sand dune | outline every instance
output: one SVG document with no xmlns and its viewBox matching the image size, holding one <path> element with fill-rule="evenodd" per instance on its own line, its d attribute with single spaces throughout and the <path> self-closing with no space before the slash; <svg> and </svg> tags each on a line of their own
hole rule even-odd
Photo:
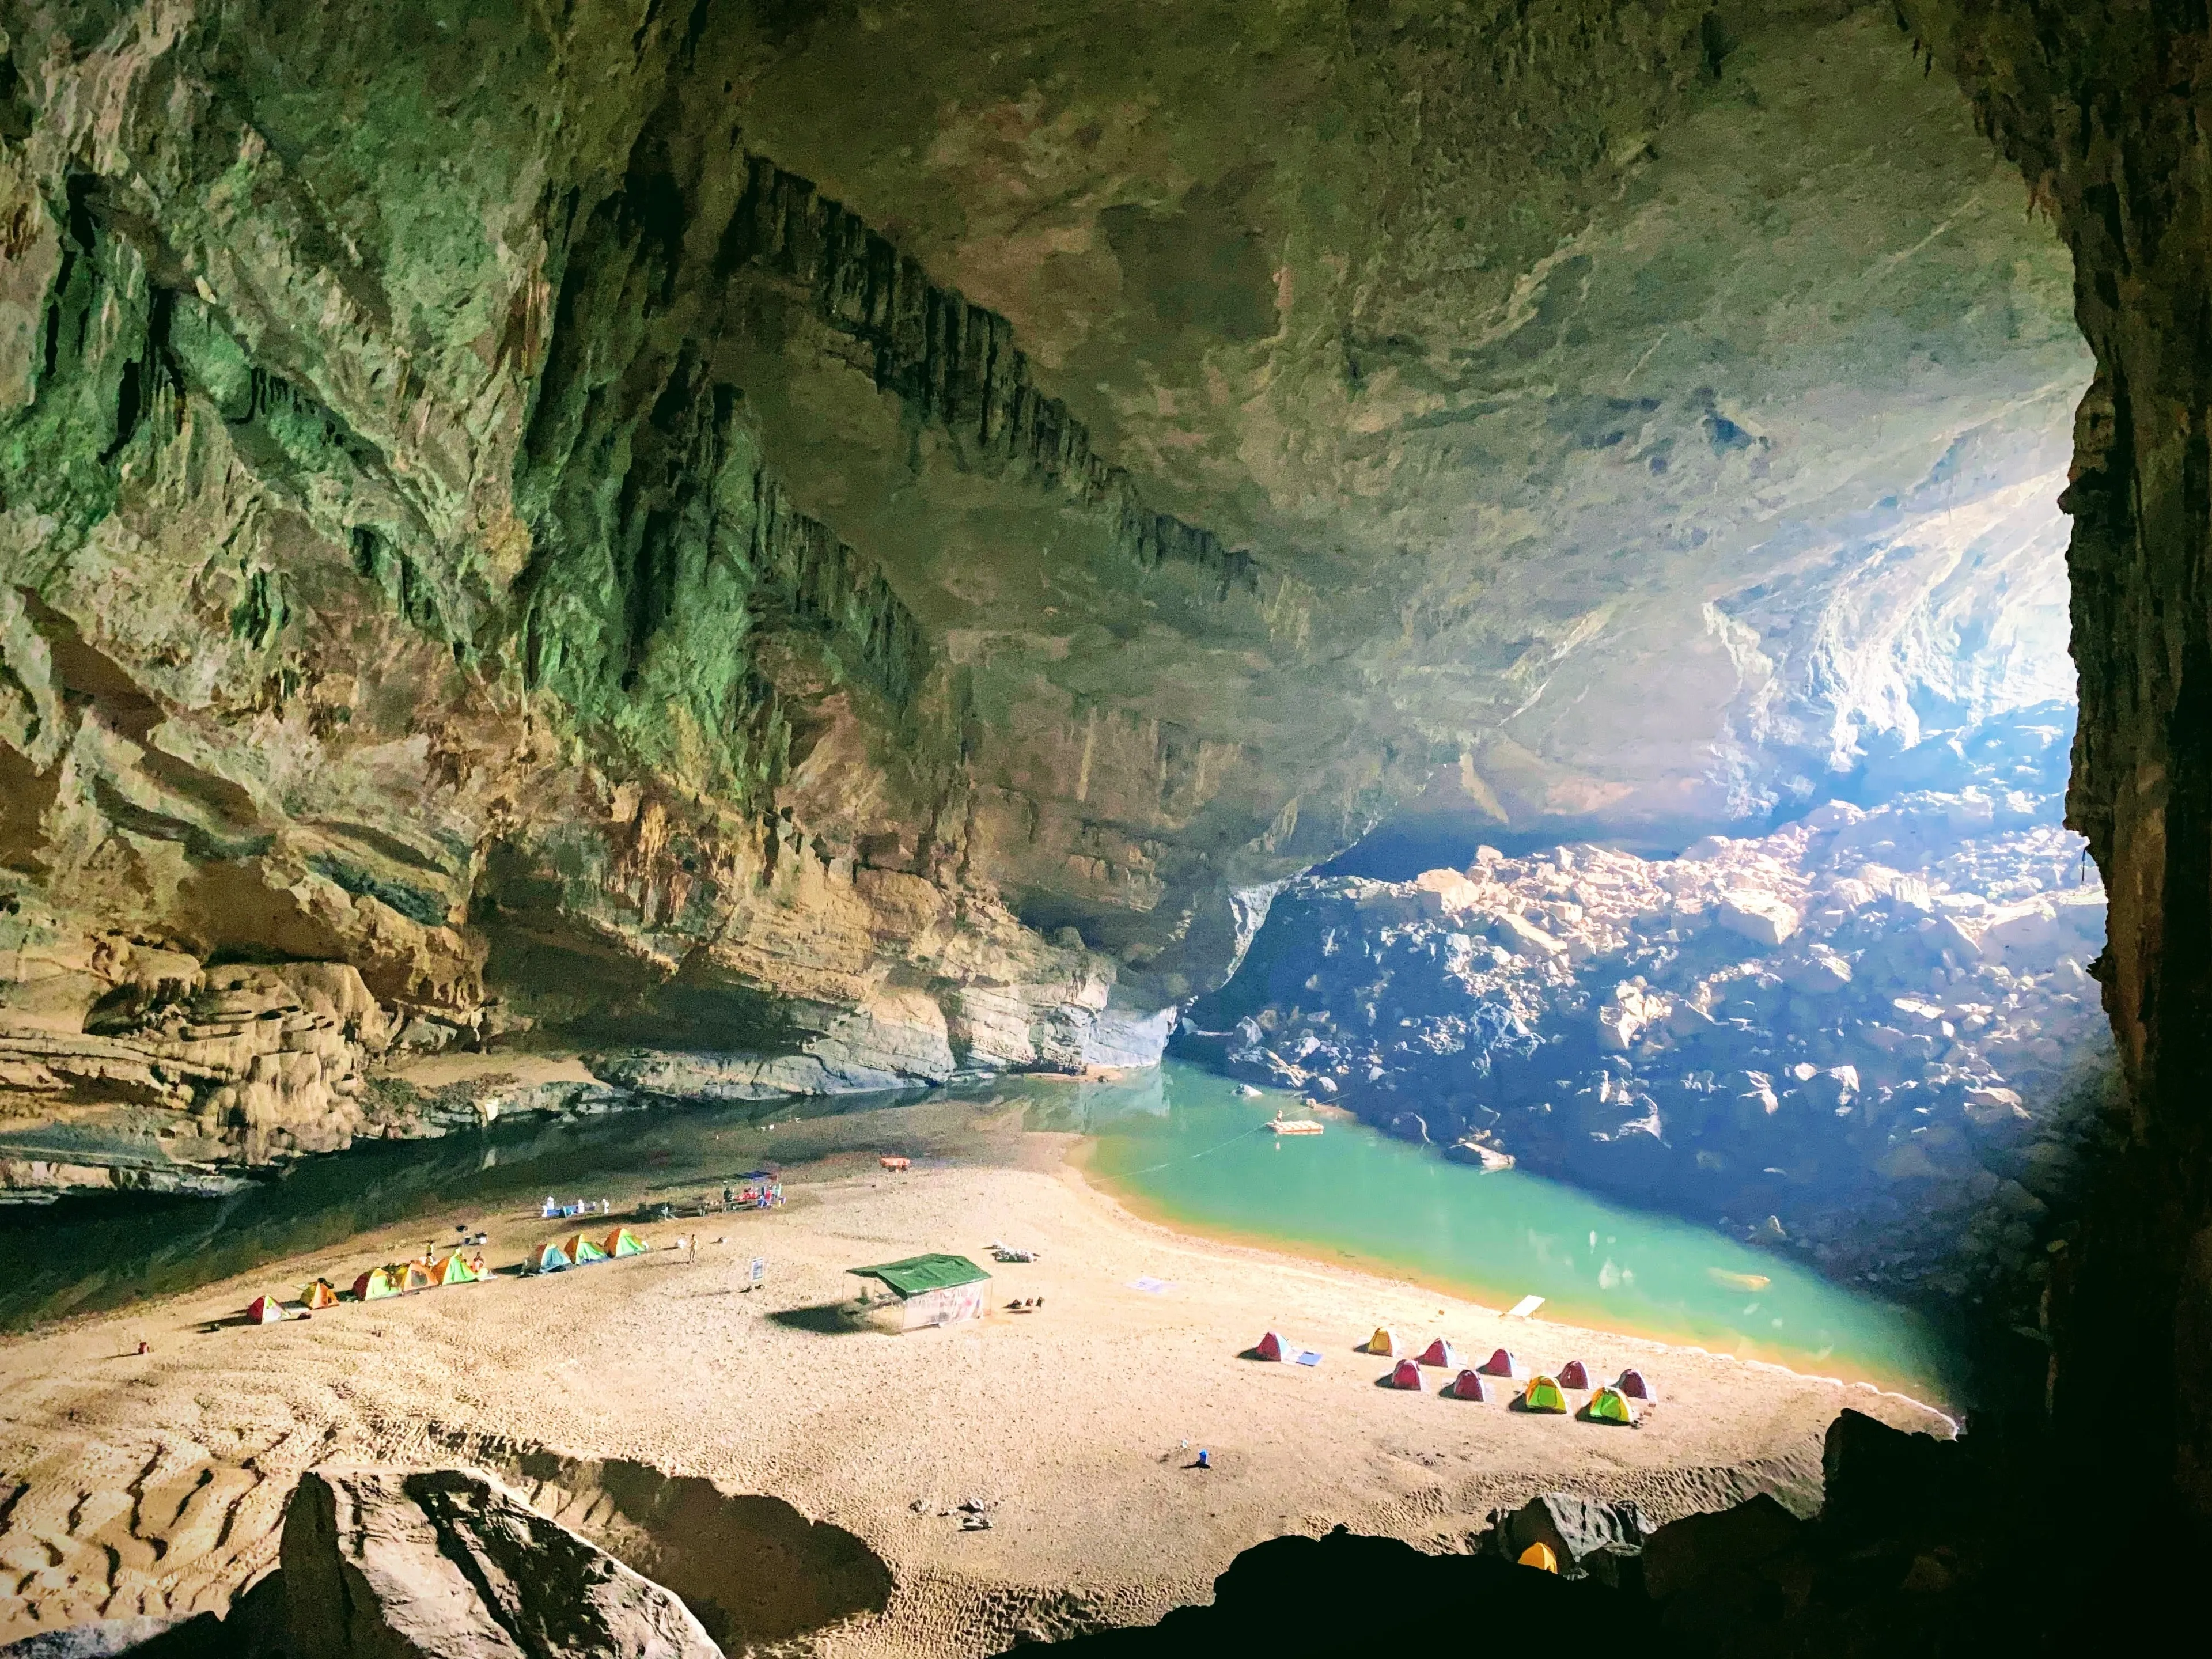
<svg viewBox="0 0 2212 1659">
<path fill-rule="evenodd" d="M 1127 1215 L 1061 1163 L 1070 1141 L 1004 1125 L 979 1162 L 918 1162 L 902 1177 L 849 1151 L 793 1173 L 785 1211 L 708 1219 L 696 1266 L 667 1251 L 540 1280 L 500 1279 L 259 1328 L 220 1323 L 265 1285 L 290 1294 L 318 1272 L 340 1279 L 423 1238 L 417 1224 L 131 1314 L 94 1318 L 0 1346 L 0 1641 L 95 1618 L 214 1609 L 273 1564 L 283 1501 L 301 1469 L 329 1458 L 444 1464 L 472 1458 L 528 1479 L 567 1517 L 608 1516 L 612 1475 L 580 1487 L 577 1468 L 658 1471 L 787 1503 L 763 1507 L 758 1573 L 805 1570 L 801 1534 L 847 1548 L 854 1584 L 888 1567 L 888 1601 L 818 1606 L 824 1653 L 939 1655 L 996 1651 L 1018 1633 L 1142 1620 L 1200 1595 L 1237 1551 L 1275 1534 L 1346 1524 L 1440 1549 L 1461 1548 L 1492 1507 L 1552 1487 L 1638 1499 L 1662 1519 L 1767 1488 L 1812 1499 L 1824 1426 L 1847 1403 L 1911 1429 L 1945 1425 L 1896 1397 L 1489 1311 L 1405 1284 L 1172 1234 Z M 1378 1321 L 1484 1354 L 1503 1341 L 1541 1364 L 1578 1354 L 1604 1372 L 1636 1364 L 1664 1395 L 1632 1432 L 1456 1401 L 1377 1387 L 1386 1364 L 1354 1349 Z M 897 1336 L 848 1328 L 848 1266 L 939 1248 L 984 1257 L 994 1237 L 1043 1247 L 1040 1263 L 994 1267 L 994 1313 L 979 1325 Z M 1271 1326 L 1325 1352 L 1312 1370 L 1238 1357 Z M 514 1261 L 558 1225 L 515 1213 L 493 1218 L 495 1261 Z M 982 1504 L 990 1528 L 963 1531 L 957 1504 Z M 771 1264 L 763 1291 L 742 1288 L 755 1253 Z M 1005 1311 L 1008 1300 L 1042 1294 L 1038 1312 Z M 664 1246 L 691 1223 L 643 1229 Z"/>
</svg>

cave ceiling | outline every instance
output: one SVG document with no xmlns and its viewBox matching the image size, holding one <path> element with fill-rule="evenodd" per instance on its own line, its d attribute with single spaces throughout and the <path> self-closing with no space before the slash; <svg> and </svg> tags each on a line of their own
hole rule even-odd
<svg viewBox="0 0 2212 1659">
<path fill-rule="evenodd" d="M 0 556 L 8 580 L 0 830 L 19 927 L 72 963 L 105 928 L 210 957 L 343 957 L 380 996 L 464 1012 L 496 993 L 557 1019 L 628 989 L 807 1007 L 814 1041 L 847 1010 L 957 1058 L 1052 1059 L 1071 1016 L 1157 1008 L 1218 978 L 1251 921 L 1245 892 L 1329 858 L 1396 812 L 1485 830 L 1662 841 L 1769 818 L 1887 731 L 2069 692 L 2057 495 L 2087 368 L 2065 253 L 1950 83 L 1880 6 L 1517 3 L 757 4 L 18 4 L 9 8 L 0 163 Z M 77 990 L 47 988 L 10 1006 L 65 1023 Z"/>
</svg>

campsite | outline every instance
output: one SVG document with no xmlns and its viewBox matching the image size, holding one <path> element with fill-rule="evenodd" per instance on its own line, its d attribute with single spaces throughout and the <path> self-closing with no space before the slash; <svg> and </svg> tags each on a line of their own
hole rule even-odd
<svg viewBox="0 0 2212 1659">
<path fill-rule="evenodd" d="M 237 1504 L 228 1533 L 157 1521 L 171 1545 L 158 1569 L 124 1558 L 122 1593 L 184 1608 L 228 1595 L 273 1553 L 283 1495 L 309 1462 L 388 1457 L 398 1435 L 418 1460 L 497 1443 L 709 1479 L 720 1490 L 787 1503 L 851 1533 L 914 1595 L 823 1651 L 943 1652 L 928 1633 L 1052 1586 L 1141 1617 L 1200 1595 L 1239 1549 L 1286 1526 L 1428 1538 L 1439 1528 L 1480 1528 L 1490 1508 L 1562 1481 L 1639 1502 L 1662 1519 L 1700 1501 L 1681 1469 L 1818 1471 L 1820 1433 L 1843 1404 L 1944 1433 L 1942 1418 L 1893 1395 L 1637 1337 L 1504 1314 L 1504 1305 L 1227 1241 L 1194 1238 L 1136 1217 L 1063 1160 L 1068 1138 L 972 1126 L 972 1117 L 925 1106 L 897 1115 L 909 1171 L 880 1167 L 876 1113 L 853 1113 L 782 1137 L 784 1206 L 696 1223 L 644 1221 L 664 1194 L 717 1194 L 737 1162 L 718 1140 L 715 1165 L 605 1183 L 614 1216 L 542 1218 L 543 1188 L 360 1233 L 168 1299 L 65 1323 L 9 1342 L 10 1375 L 27 1383 L 0 1404 L 0 1454 L 27 1490 L 17 1509 L 86 1587 L 107 1583 L 102 1517 L 130 1513 L 131 1485 L 158 1455 L 149 1492 L 210 1491 Z M 1564 1414 L 1514 1409 L 1533 1371 L 1576 1359 L 1629 1402 L 1642 1426 L 1626 1433 L 1577 1392 Z M 908 1301 L 975 1290 L 975 1315 L 907 1328 Z M 455 1251 L 423 1248 L 434 1231 L 492 1240 L 457 1252 L 479 1279 L 434 1282 Z M 937 1256 L 951 1283 L 854 1278 Z M 291 1317 L 250 1327 L 240 1312 L 260 1296 L 289 1304 Z M 98 1604 L 57 1589 L 45 1604 L 57 1619 L 91 1617 Z M 1419 1389 L 1375 1386 L 1402 1358 L 1419 1373 Z M 988 1529 L 944 1517 L 971 1500 L 986 1506 Z M 1398 1353 L 1365 1353 L 1379 1327 Z M 851 1316 L 865 1284 L 871 1318 Z"/>
</svg>

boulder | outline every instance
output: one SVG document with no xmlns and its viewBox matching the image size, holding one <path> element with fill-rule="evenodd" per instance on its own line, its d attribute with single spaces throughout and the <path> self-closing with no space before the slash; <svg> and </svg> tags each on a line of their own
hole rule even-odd
<svg viewBox="0 0 2212 1659">
<path fill-rule="evenodd" d="M 1738 889 L 1722 896 L 1715 908 L 1716 918 L 1723 927 L 1758 944 L 1770 947 L 1780 945 L 1796 933 L 1802 921 L 1796 908 L 1774 894 L 1754 890 Z"/>
<path fill-rule="evenodd" d="M 1566 946 L 1561 940 L 1521 916 L 1507 911 L 1492 919 L 1492 927 L 1500 942 L 1518 956 L 1535 961 L 1559 957 L 1565 953 Z"/>
<path fill-rule="evenodd" d="M 1551 1492 L 1538 1496 L 1514 1511 L 1493 1511 L 1487 1540 L 1492 1551 L 1514 1560 L 1531 1545 L 1540 1542 L 1553 1549 L 1565 1577 L 1588 1575 L 1613 1585 L 1633 1582 L 1637 1562 L 1649 1530 L 1643 1513 L 1635 1504 L 1608 1504 L 1575 1494 Z"/>
<path fill-rule="evenodd" d="M 295 1659 L 721 1659 L 721 1650 L 678 1598 L 538 1512 L 489 1476 L 472 1469 L 416 1471 L 332 1466 L 307 1472 L 291 1497 L 282 1534 L 282 1560 L 289 1635 Z"/>
</svg>

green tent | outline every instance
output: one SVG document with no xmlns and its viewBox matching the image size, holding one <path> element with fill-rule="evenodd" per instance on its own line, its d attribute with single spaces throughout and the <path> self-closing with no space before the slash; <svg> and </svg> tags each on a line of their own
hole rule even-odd
<svg viewBox="0 0 2212 1659">
<path fill-rule="evenodd" d="M 854 1275 L 878 1279 L 902 1298 L 986 1281 L 992 1277 L 964 1256 L 932 1253 L 878 1265 L 848 1269 Z"/>
<path fill-rule="evenodd" d="M 429 1271 L 435 1284 L 441 1286 L 478 1282 L 482 1276 L 457 1251 L 443 1260 L 433 1265 Z"/>
<path fill-rule="evenodd" d="M 647 1252 L 648 1247 L 626 1227 L 620 1227 L 608 1236 L 600 1247 L 606 1255 L 614 1258 L 622 1258 Z"/>
<path fill-rule="evenodd" d="M 1538 1375 L 1530 1380 L 1520 1401 L 1522 1410 L 1538 1413 L 1565 1413 L 1568 1409 L 1566 1400 L 1557 1381 L 1547 1375 Z"/>
<path fill-rule="evenodd" d="M 1609 1386 L 1599 1388 L 1589 1401 L 1583 1414 L 1590 1421 L 1634 1426 L 1635 1418 L 1627 1399 L 1618 1389 Z"/>
<path fill-rule="evenodd" d="M 568 1256 L 558 1243 L 548 1243 L 538 1248 L 528 1261 L 529 1271 L 540 1273 L 559 1271 L 573 1265 Z"/>
<path fill-rule="evenodd" d="M 573 1264 L 579 1265 L 606 1260 L 606 1253 L 590 1239 L 580 1232 L 570 1236 L 560 1247 Z"/>
<path fill-rule="evenodd" d="M 357 1277 L 352 1288 L 356 1301 L 365 1301 L 401 1295 L 401 1280 L 397 1272 L 390 1267 L 377 1267 Z"/>
</svg>

